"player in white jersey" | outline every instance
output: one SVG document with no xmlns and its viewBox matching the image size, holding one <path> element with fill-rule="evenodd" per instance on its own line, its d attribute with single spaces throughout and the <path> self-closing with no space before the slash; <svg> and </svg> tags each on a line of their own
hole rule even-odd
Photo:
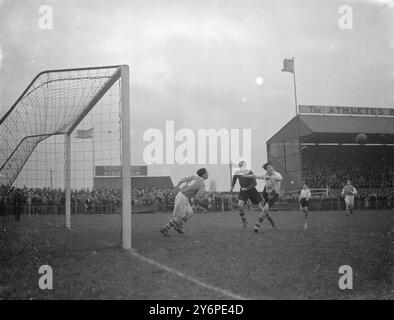
<svg viewBox="0 0 394 320">
<path fill-rule="evenodd" d="M 179 182 L 175 187 L 177 190 L 183 183 L 184 185 L 178 193 L 175 199 L 174 206 L 173 214 L 168 223 L 164 225 L 160 228 L 160 232 L 164 235 L 168 235 L 169 230 L 173 227 L 179 233 L 183 234 L 182 226 L 184 222 L 188 221 L 191 217 L 193 213 L 193 210 L 190 202 L 193 198 L 197 200 L 203 196 L 205 192 L 205 185 L 204 181 L 208 178 L 209 172 L 204 168 L 202 168 L 197 171 L 197 176 L 192 176 L 183 178 Z"/>
<path fill-rule="evenodd" d="M 269 214 L 269 210 L 277 200 L 279 197 L 282 178 L 281 174 L 279 172 L 275 171 L 273 166 L 269 161 L 263 165 L 263 169 L 267 172 L 263 175 L 247 175 L 247 177 L 253 177 L 257 179 L 261 179 L 265 180 L 266 185 L 265 186 L 262 194 L 263 196 L 264 204 L 262 212 L 255 225 L 254 230 L 257 234 L 263 221 L 264 221 L 265 216 L 271 224 L 274 229 L 276 229 L 275 222 Z"/>
<path fill-rule="evenodd" d="M 349 180 L 347 180 L 347 182 L 343 189 L 341 193 L 341 195 L 345 197 L 344 200 L 345 200 L 346 208 L 346 216 L 349 216 L 349 214 L 353 214 L 354 204 L 354 198 L 357 194 L 357 191 L 354 186 L 351 185 L 351 181 Z"/>
<path fill-rule="evenodd" d="M 304 225 L 304 229 L 307 229 L 308 227 L 308 221 L 307 223 L 308 216 L 308 212 L 309 200 L 311 197 L 311 192 L 307 185 L 308 184 L 304 184 L 299 196 L 300 208 L 304 213 L 304 218 L 305 222 Z"/>
</svg>

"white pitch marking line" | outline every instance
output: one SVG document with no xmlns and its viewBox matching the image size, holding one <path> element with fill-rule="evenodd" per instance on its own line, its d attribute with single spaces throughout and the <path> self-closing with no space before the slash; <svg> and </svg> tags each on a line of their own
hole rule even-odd
<svg viewBox="0 0 394 320">
<path fill-rule="evenodd" d="M 219 293 L 223 295 L 231 298 L 237 300 L 249 300 L 249 299 L 226 290 L 207 284 L 199 280 L 185 274 L 175 269 L 169 267 L 153 260 L 143 256 L 134 249 L 130 249 L 129 251 L 131 255 L 168 272 L 176 275 L 192 282 L 202 287 Z M 41 223 L 42 222 L 49 225 L 61 227 L 57 225 L 49 222 L 43 221 L 30 217 L 31 219 Z M 82 233 L 70 228 L 69 230 L 80 234 Z"/>
<path fill-rule="evenodd" d="M 176 275 L 192 282 L 200 286 L 216 292 L 233 299 L 238 300 L 249 300 L 249 299 L 226 290 L 207 284 L 199 280 L 185 274 L 175 269 L 169 267 L 153 260 L 149 258 L 145 257 L 140 254 L 134 249 L 130 249 L 129 251 L 131 255 L 144 261 L 155 266 L 168 272 Z"/>
</svg>

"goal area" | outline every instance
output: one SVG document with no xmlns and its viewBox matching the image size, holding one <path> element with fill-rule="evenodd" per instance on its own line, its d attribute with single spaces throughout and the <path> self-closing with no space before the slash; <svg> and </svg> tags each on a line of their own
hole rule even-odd
<svg viewBox="0 0 394 320">
<path fill-rule="evenodd" d="M 0 187 L 8 198 L 8 208 L 12 205 L 12 196 L 16 189 L 23 195 L 25 202 L 23 213 L 33 217 L 57 216 L 67 228 L 73 228 L 73 215 L 80 215 L 90 213 L 100 214 L 105 213 L 118 214 L 123 249 L 131 249 L 131 238 L 130 117 L 129 70 L 127 65 L 52 70 L 40 72 L 26 88 L 14 104 L 0 120 Z M 119 183 L 104 190 L 95 188 L 95 178 L 98 168 L 117 168 L 114 173 Z"/>
</svg>

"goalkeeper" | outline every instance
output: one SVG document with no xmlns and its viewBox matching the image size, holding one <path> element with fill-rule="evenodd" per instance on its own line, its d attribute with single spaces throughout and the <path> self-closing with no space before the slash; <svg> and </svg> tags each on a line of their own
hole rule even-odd
<svg viewBox="0 0 394 320">
<path fill-rule="evenodd" d="M 260 227 L 266 217 L 269 222 L 274 229 L 277 229 L 274 221 L 269 214 L 269 210 L 277 200 L 279 197 L 282 178 L 281 174 L 273 169 L 274 168 L 270 162 L 268 162 L 263 165 L 263 169 L 267 172 L 265 174 L 260 176 L 258 175 L 249 175 L 245 176 L 257 179 L 261 179 L 265 180 L 265 186 L 262 195 L 263 195 L 264 203 L 262 212 L 255 225 L 254 230 L 256 233 L 259 231 Z"/>
</svg>

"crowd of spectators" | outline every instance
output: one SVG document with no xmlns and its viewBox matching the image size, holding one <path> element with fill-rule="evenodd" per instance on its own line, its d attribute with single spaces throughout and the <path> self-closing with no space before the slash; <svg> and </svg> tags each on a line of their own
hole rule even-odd
<svg viewBox="0 0 394 320">
<path fill-rule="evenodd" d="M 15 207 L 15 198 L 20 205 L 33 208 L 36 213 L 64 211 L 65 201 L 65 192 L 61 189 L 39 188 L 24 188 L 20 189 L 14 188 L 9 189 L 4 186 L 0 188 L 0 212 Z M 121 207 L 121 189 L 79 189 L 77 190 L 72 190 L 71 205 L 74 211 L 86 213 L 115 211 Z M 176 194 L 176 190 L 172 189 L 162 189 L 146 188 L 144 189 L 132 189 L 131 202 L 133 208 L 153 207 L 161 211 L 172 209 Z M 235 194 L 232 195 L 215 192 L 208 192 L 198 201 L 193 201 L 193 207 L 196 212 L 219 211 L 230 208 L 232 204 L 237 198 Z"/>
<path fill-rule="evenodd" d="M 13 211 L 16 209 L 20 210 L 21 207 L 35 209 L 34 213 L 60 213 L 64 212 L 65 195 L 63 190 L 59 189 L 41 188 L 26 188 L 20 189 L 12 188 L 10 189 L 0 186 L 0 212 Z M 74 212 L 82 213 L 118 212 L 121 205 L 121 190 L 117 189 L 96 189 L 90 190 L 88 189 L 72 190 L 71 204 Z M 141 207 L 151 207 L 159 211 L 165 211 L 172 210 L 176 193 L 175 189 L 132 189 L 132 208 Z M 228 211 L 236 208 L 237 201 L 238 197 L 237 193 L 208 192 L 198 201 L 193 201 L 192 205 L 195 212 L 224 211 Z M 390 203 L 394 202 L 394 189 L 376 189 L 378 190 L 360 191 L 356 198 L 363 201 L 367 200 L 368 202 L 373 203 L 377 201 L 384 201 Z M 340 191 L 333 192 L 326 194 L 314 195 L 313 200 L 341 200 Z M 294 202 L 298 202 L 298 193 L 283 193 L 280 199 L 281 201 Z"/>
<path fill-rule="evenodd" d="M 394 169 L 394 156 L 393 147 L 375 146 L 309 146 L 302 150 L 303 168 L 303 176 L 308 185 L 314 188 L 323 188 L 327 187 L 334 188 L 341 188 L 347 180 L 351 180 L 353 185 L 357 188 L 385 188 L 394 187 L 393 177 Z"/>
</svg>

